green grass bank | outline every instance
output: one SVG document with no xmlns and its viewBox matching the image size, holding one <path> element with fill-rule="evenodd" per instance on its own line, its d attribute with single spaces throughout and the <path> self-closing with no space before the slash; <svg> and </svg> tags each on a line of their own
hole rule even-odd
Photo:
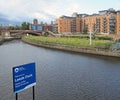
<svg viewBox="0 0 120 100">
<path fill-rule="evenodd" d="M 104 56 L 119 57 L 120 57 L 120 52 L 113 51 L 109 50 L 109 47 L 113 44 L 116 42 L 105 40 L 93 40 L 92 42 L 92 46 L 89 45 L 89 40 L 87 39 L 81 39 L 75 38 L 77 39 L 73 38 L 75 39 L 69 38 L 61 38 L 49 37 L 45 37 L 39 36 L 41 37 L 35 36 L 26 36 L 22 38 L 22 41 L 32 45 L 38 46 L 46 48 L 56 49 L 64 51 L 74 52 L 81 53 L 90 54 Z"/>
<path fill-rule="evenodd" d="M 93 40 L 92 43 L 91 47 L 89 44 L 89 40 L 87 39 L 70 38 L 63 37 L 61 38 L 62 37 L 57 38 L 53 37 L 46 37 L 38 36 L 40 37 L 36 36 L 26 36 L 22 38 L 22 41 L 27 43 L 30 44 L 37 46 L 43 47 L 46 48 L 56 49 L 65 51 L 74 52 L 89 54 L 99 55 L 104 56 L 119 57 L 120 57 L 120 52 L 113 51 L 109 50 L 109 47 L 116 42 L 113 41 L 107 40 Z"/>
<path fill-rule="evenodd" d="M 96 39 L 92 40 L 92 44 L 91 46 L 88 38 L 75 38 L 71 37 L 73 38 L 69 37 L 65 38 L 67 37 L 48 37 L 38 36 L 40 37 L 36 36 L 26 36 L 25 35 L 24 40 L 28 40 L 34 42 L 38 44 L 50 45 L 54 45 L 69 46 L 75 47 L 90 48 L 105 49 L 109 49 L 111 45 L 112 45 L 116 42 L 114 42 L 110 40 L 100 40 Z"/>
</svg>

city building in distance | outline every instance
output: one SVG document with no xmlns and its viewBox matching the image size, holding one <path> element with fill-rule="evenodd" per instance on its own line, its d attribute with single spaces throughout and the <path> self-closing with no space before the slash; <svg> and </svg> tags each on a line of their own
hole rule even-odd
<svg viewBox="0 0 120 100">
<path fill-rule="evenodd" d="M 98 11 L 100 12 L 97 14 L 87 15 L 89 14 L 81 14 L 73 13 L 72 16 L 63 16 L 57 19 L 56 20 L 57 25 L 55 24 L 58 28 L 58 33 L 82 33 L 87 32 L 87 33 L 91 32 L 89 31 L 98 33 L 103 34 L 120 34 L 120 11 L 116 11 L 112 8 L 111 8 L 107 10 Z"/>
<path fill-rule="evenodd" d="M 35 20 L 34 18 L 33 23 L 29 24 L 29 29 L 32 30 L 37 31 L 35 30 L 39 31 L 42 31 L 42 25 L 40 24 L 38 24 L 38 20 L 36 18 Z"/>
<path fill-rule="evenodd" d="M 34 22 L 29 24 L 29 28 L 30 30 L 39 31 L 46 31 L 47 30 L 52 31 L 53 29 L 53 27 L 52 22 L 49 26 L 46 22 L 46 24 L 40 23 L 42 24 L 38 24 L 38 20 L 36 19 L 35 19 L 32 21 Z"/>
</svg>

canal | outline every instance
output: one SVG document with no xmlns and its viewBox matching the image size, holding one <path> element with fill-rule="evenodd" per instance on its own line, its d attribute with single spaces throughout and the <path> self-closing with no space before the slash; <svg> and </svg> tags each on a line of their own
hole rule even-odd
<svg viewBox="0 0 120 100">
<path fill-rule="evenodd" d="M 13 90 L 12 67 L 32 62 L 36 62 L 37 76 L 37 84 L 35 87 L 36 96 L 36 100 L 120 100 L 120 59 L 118 58 L 96 56 L 81 54 L 66 52 L 43 48 L 30 45 L 29 45 L 17 40 L 12 41 L 4 43 L 3 45 L 0 45 L 0 100 L 15 100 L 15 95 L 13 92 Z M 19 98 L 19 100 L 32 100 L 32 88 L 30 88 L 18 94 Z"/>
</svg>

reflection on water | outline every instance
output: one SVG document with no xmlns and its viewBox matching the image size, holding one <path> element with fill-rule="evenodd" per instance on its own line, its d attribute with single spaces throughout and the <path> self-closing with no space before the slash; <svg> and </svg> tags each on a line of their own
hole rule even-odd
<svg viewBox="0 0 120 100">
<path fill-rule="evenodd" d="M 37 75 L 36 96 L 36 100 L 120 100 L 120 94 L 119 96 L 120 90 L 120 63 L 119 58 L 106 57 L 89 55 L 73 53 L 71 53 L 60 51 L 32 46 L 21 42 L 22 41 L 11 41 L 13 42 L 5 43 L 6 44 L 0 46 L 0 100 L 14 100 L 15 98 L 15 94 L 13 93 L 12 74 L 12 67 L 23 64 L 35 61 L 37 66 Z M 19 93 L 19 99 L 22 100 L 31 100 L 32 98 L 32 88 L 31 88 Z"/>
</svg>

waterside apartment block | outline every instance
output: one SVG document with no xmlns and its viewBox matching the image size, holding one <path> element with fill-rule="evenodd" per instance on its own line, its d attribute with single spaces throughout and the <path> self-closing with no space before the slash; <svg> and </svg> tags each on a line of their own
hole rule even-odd
<svg viewBox="0 0 120 100">
<path fill-rule="evenodd" d="M 77 33 L 90 32 L 90 31 L 103 34 L 120 34 L 120 11 L 115 11 L 115 10 L 111 8 L 111 9 L 99 11 L 99 14 L 94 14 L 90 15 L 86 14 L 81 14 L 73 13 L 71 17 L 67 16 L 63 16 L 57 19 L 56 20 L 58 29 L 58 33 Z"/>
</svg>

